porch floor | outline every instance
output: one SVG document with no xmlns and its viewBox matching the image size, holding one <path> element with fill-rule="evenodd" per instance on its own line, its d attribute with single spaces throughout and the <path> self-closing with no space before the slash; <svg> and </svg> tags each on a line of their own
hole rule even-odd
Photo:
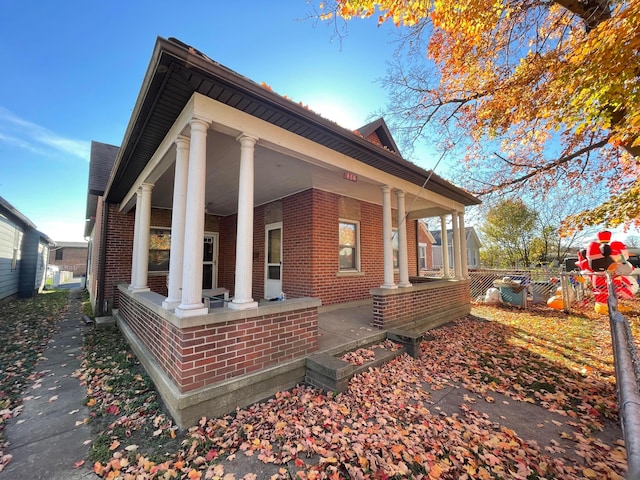
<svg viewBox="0 0 640 480">
<path fill-rule="evenodd" d="M 371 303 L 357 306 L 328 308 L 318 313 L 318 352 L 338 353 L 355 348 L 359 346 L 377 342 L 385 338 L 386 331 L 373 326 L 373 307 Z"/>
</svg>

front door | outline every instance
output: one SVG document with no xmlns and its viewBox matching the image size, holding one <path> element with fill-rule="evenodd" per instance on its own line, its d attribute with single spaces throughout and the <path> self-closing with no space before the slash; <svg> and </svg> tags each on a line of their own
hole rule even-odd
<svg viewBox="0 0 640 480">
<path fill-rule="evenodd" d="M 265 264 L 265 291 L 264 296 L 268 299 L 274 298 L 278 296 L 282 290 L 282 222 L 266 225 L 266 234 L 265 243 L 266 247 Z"/>
<path fill-rule="evenodd" d="M 203 290 L 217 288 L 217 270 L 218 248 L 218 234 L 204 234 L 203 251 L 203 275 L 202 288 Z"/>
</svg>

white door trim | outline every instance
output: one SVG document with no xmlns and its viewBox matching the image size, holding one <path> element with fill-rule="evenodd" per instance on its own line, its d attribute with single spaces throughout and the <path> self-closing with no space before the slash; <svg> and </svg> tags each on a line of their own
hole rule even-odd
<svg viewBox="0 0 640 480">
<path fill-rule="evenodd" d="M 219 232 L 204 232 L 203 239 L 203 248 L 204 246 L 204 242 L 207 237 L 212 237 L 214 246 L 213 257 L 211 262 L 205 262 L 203 259 L 203 271 L 205 264 L 212 264 L 212 288 L 217 288 L 218 272 L 218 265 L 219 243 Z"/>
<path fill-rule="evenodd" d="M 265 241 L 264 272 L 264 298 L 275 298 L 282 290 L 282 256 L 283 234 L 282 222 L 277 222 L 265 225 Z M 269 266 L 276 266 L 276 263 L 269 263 L 269 231 L 280 229 L 280 260 L 279 265 L 280 269 L 279 271 L 280 275 L 278 280 L 269 279 Z"/>
</svg>

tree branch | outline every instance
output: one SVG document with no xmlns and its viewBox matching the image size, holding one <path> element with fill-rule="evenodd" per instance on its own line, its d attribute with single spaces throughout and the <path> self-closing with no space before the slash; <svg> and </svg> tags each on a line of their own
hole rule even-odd
<svg viewBox="0 0 640 480">
<path fill-rule="evenodd" d="M 607 0 L 555 0 L 555 2 L 576 15 L 581 18 L 584 23 L 587 33 L 596 28 L 601 23 L 611 18 L 611 9 Z"/>
<path fill-rule="evenodd" d="M 532 171 L 522 176 L 494 185 L 488 189 L 476 192 L 470 192 L 475 195 L 481 196 L 496 192 L 526 181 L 535 176 L 569 162 L 579 157 L 596 149 L 601 148 L 608 143 L 609 138 L 608 136 L 598 142 L 589 145 L 569 155 L 563 156 L 551 162 L 536 168 Z"/>
</svg>

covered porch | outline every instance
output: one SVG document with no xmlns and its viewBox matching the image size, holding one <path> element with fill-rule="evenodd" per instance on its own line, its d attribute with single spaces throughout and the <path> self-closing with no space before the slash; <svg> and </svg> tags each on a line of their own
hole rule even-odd
<svg viewBox="0 0 640 480">
<path fill-rule="evenodd" d="M 202 416 L 224 414 L 238 406 L 245 406 L 268 397 L 278 391 L 285 390 L 305 381 L 307 356 L 320 353 L 338 356 L 345 352 L 384 340 L 389 329 L 376 326 L 373 301 L 361 301 L 348 304 L 322 307 L 317 299 L 289 299 L 277 302 L 262 302 L 253 312 L 213 307 L 204 315 L 182 319 L 163 307 L 164 297 L 154 292 L 131 292 L 126 285 L 121 285 L 121 306 L 114 313 L 119 326 L 157 387 L 167 407 L 178 424 L 184 427 L 193 424 Z M 469 313 L 471 304 L 461 305 L 456 295 L 464 295 L 469 289 L 468 281 L 439 280 L 408 287 L 405 294 L 413 298 L 437 298 L 441 300 L 424 303 L 423 310 L 413 315 L 414 319 L 401 325 L 403 329 L 421 333 Z"/>
<path fill-rule="evenodd" d="M 466 279 L 467 273 L 464 227 L 464 204 L 316 143 L 274 127 L 202 95 L 194 94 L 149 162 L 121 198 L 117 214 L 123 217 L 135 213 L 129 289 L 133 292 L 155 291 L 166 296 L 162 306 L 182 318 L 207 314 L 202 292 L 222 288 L 231 295 L 227 307 L 236 310 L 254 310 L 261 299 L 272 299 L 284 292 L 291 298 L 315 297 L 327 305 L 371 298 L 372 289 L 393 290 L 411 287 L 410 275 L 417 274 L 416 223 L 420 217 L 439 216 L 446 236 L 446 222 L 453 224 L 453 269 L 445 263 L 444 278 Z M 377 309 L 379 328 L 384 325 L 383 310 Z M 336 226 L 346 226 L 349 236 L 346 240 Z M 389 292 L 379 295 L 391 298 Z"/>
</svg>

